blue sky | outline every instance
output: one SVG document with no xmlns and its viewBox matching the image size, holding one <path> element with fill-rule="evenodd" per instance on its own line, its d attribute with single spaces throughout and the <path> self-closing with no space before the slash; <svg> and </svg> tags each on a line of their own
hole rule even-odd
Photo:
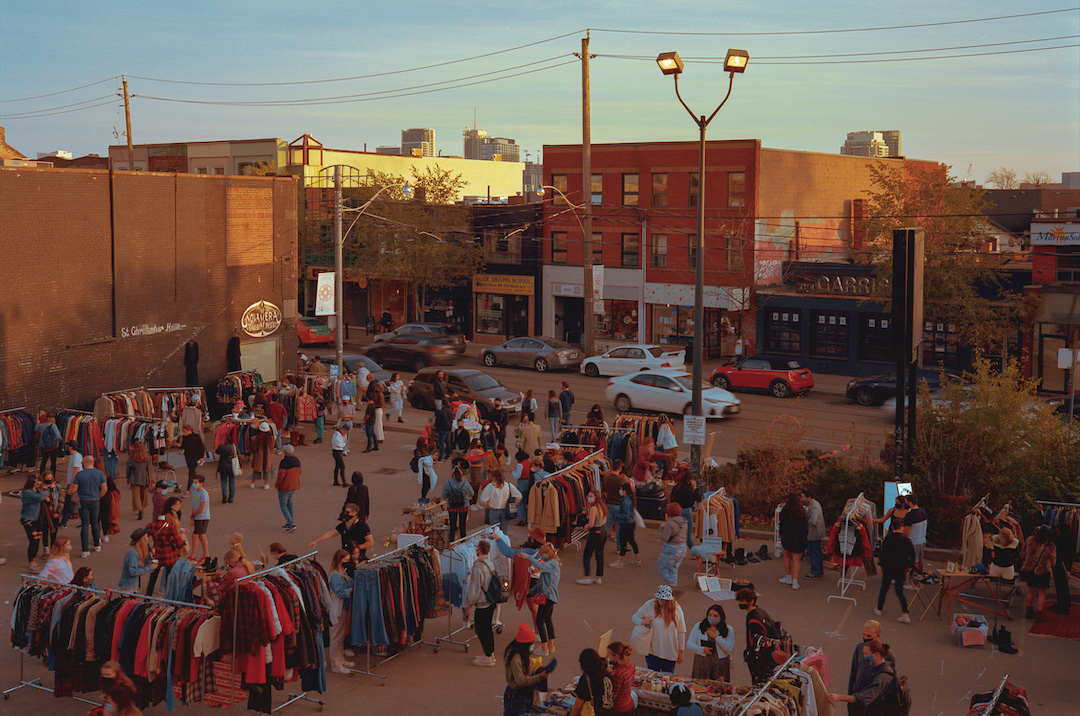
<svg viewBox="0 0 1080 716">
<path fill-rule="evenodd" d="M 133 138 L 138 143 L 312 135 L 329 147 L 360 149 L 399 143 L 402 127 L 434 127 L 437 151 L 461 154 L 461 131 L 475 123 L 493 135 L 512 137 L 536 160 L 543 145 L 581 141 L 580 64 L 574 61 L 586 28 L 591 28 L 593 142 L 697 139 L 696 127 L 675 99 L 671 79 L 661 75 L 652 59 L 661 51 L 676 50 L 688 61 L 679 88 L 697 113 L 711 113 L 728 84 L 721 65 L 691 58 L 722 58 L 729 46 L 744 49 L 752 56 L 747 72 L 737 77 L 733 96 L 709 129 L 709 139 L 760 138 L 766 147 L 836 153 L 849 130 L 901 129 L 906 156 L 950 163 L 955 175 L 982 181 L 997 166 L 1048 171 L 1055 182 L 1063 171 L 1080 171 L 1080 7 L 1073 1 L 1013 3 L 994 0 L 853 2 L 739 3 L 678 0 L 521 3 L 493 2 L 304 3 L 269 0 L 74 3 L 42 0 L 4 3 L 0 11 L 0 118 L 10 144 L 32 157 L 40 150 L 104 153 L 124 130 L 123 108 L 114 96 L 122 73 L 136 97 L 132 102 Z M 1054 10 L 1066 12 L 983 22 L 943 23 Z M 907 25 L 918 27 L 859 32 L 819 32 Z M 369 101 L 332 102 L 367 93 L 384 93 Z M 473 84 L 429 93 L 432 83 Z M 280 84 L 363 76 L 349 81 Z M 901 57 L 932 58 L 882 62 L 865 60 Z M 301 106 L 260 104 L 316 100 Z M 488 58 L 451 62 L 497 51 Z M 76 91 L 40 97 L 96 82 Z"/>
</svg>

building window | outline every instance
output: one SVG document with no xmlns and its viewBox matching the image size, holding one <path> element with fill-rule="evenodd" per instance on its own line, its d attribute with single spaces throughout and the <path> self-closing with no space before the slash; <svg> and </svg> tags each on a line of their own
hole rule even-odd
<svg viewBox="0 0 1080 716">
<path fill-rule="evenodd" d="M 1080 247 L 1074 246 L 1058 246 L 1056 258 L 1057 262 L 1057 281 L 1062 282 L 1080 282 Z"/>
<path fill-rule="evenodd" d="M 728 172 L 728 208 L 741 208 L 745 207 L 745 172 Z"/>
<path fill-rule="evenodd" d="M 632 174 L 622 174 L 622 204 L 626 206 L 638 206 L 639 184 L 639 176 L 636 172 Z"/>
<path fill-rule="evenodd" d="M 728 271 L 741 271 L 743 268 L 743 254 L 742 245 L 743 241 L 741 236 L 733 235 L 729 235 L 727 238 L 726 262 Z"/>
<path fill-rule="evenodd" d="M 591 201 L 593 205 L 598 205 L 602 204 L 602 198 L 603 174 L 592 174 L 591 181 Z"/>
<path fill-rule="evenodd" d="M 655 268 L 667 268 L 667 234 L 653 234 L 651 245 L 651 265 Z"/>
<path fill-rule="evenodd" d="M 554 192 L 553 205 L 567 205 L 567 200 L 565 196 L 568 192 L 568 179 L 566 174 L 553 174 L 551 177 L 551 184 L 557 191 Z"/>
<path fill-rule="evenodd" d="M 790 311 L 782 309 L 766 310 L 765 333 L 765 341 L 768 351 L 797 355 L 801 354 L 801 338 L 800 315 L 798 310 Z"/>
<path fill-rule="evenodd" d="M 485 243 L 489 251 L 488 261 L 491 263 L 517 265 L 521 264 L 521 231 L 508 238 L 505 231 L 485 231 Z"/>
<path fill-rule="evenodd" d="M 552 232 L 552 264 L 566 264 L 568 260 L 567 253 L 567 232 Z"/>
<path fill-rule="evenodd" d="M 602 232 L 593 232 L 591 241 L 592 263 L 595 265 L 599 265 L 603 263 L 603 245 L 604 241 Z"/>
<path fill-rule="evenodd" d="M 639 235 L 635 233 L 624 233 L 622 236 L 622 266 L 629 268 L 636 268 L 640 266 L 640 244 Z"/>
<path fill-rule="evenodd" d="M 668 177 L 667 173 L 652 173 L 652 188 L 651 205 L 654 207 L 667 207 Z"/>
<path fill-rule="evenodd" d="M 952 367 L 957 367 L 957 352 L 959 345 L 959 341 L 954 324 L 926 322 L 924 326 L 923 351 L 923 361 L 925 365 Z"/>
<path fill-rule="evenodd" d="M 692 269 L 697 269 L 697 258 L 698 248 L 696 235 L 688 235 L 688 266 Z"/>
<path fill-rule="evenodd" d="M 603 313 L 597 313 L 595 317 L 594 330 L 594 337 L 622 341 L 638 341 L 638 305 L 636 301 L 605 299 L 595 304 L 598 309 L 602 306 Z"/>
<path fill-rule="evenodd" d="M 476 333 L 504 335 L 505 297 L 497 294 L 479 293 L 475 295 L 476 305 Z"/>
<path fill-rule="evenodd" d="M 860 360 L 881 361 L 891 360 L 895 357 L 892 348 L 891 318 L 889 314 L 873 313 L 860 314 L 858 356 Z"/>
<path fill-rule="evenodd" d="M 814 356 L 834 358 L 846 358 L 848 354 L 849 337 L 849 328 L 846 314 L 814 311 L 811 313 L 810 342 L 810 355 Z"/>
<path fill-rule="evenodd" d="M 699 176 L 697 172 L 691 172 L 689 175 L 689 182 L 688 205 L 689 206 L 693 207 L 698 205 L 699 181 Z"/>
</svg>

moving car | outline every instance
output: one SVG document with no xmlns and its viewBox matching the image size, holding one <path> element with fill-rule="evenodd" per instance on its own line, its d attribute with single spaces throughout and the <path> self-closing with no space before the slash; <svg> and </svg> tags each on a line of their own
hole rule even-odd
<svg viewBox="0 0 1080 716">
<path fill-rule="evenodd" d="M 669 347 L 636 344 L 616 347 L 599 356 L 593 356 L 584 360 L 581 366 L 581 372 L 592 377 L 603 375 L 627 375 L 641 370 L 680 369 L 685 365 L 685 347 L 673 350 Z"/>
<path fill-rule="evenodd" d="M 543 337 L 519 337 L 507 341 L 500 345 L 484 349 L 481 355 L 481 360 L 486 367 L 501 365 L 531 367 L 540 372 L 556 369 L 574 370 L 581 364 L 582 354 L 578 349 L 560 340 Z"/>
<path fill-rule="evenodd" d="M 718 388 L 763 391 L 771 392 L 775 397 L 784 398 L 792 394 L 801 394 L 813 388 L 814 382 L 811 371 L 803 366 L 798 360 L 786 357 L 774 357 L 758 355 L 741 359 L 731 364 L 718 367 L 710 377 L 710 382 Z"/>
<path fill-rule="evenodd" d="M 336 340 L 336 331 L 328 326 L 324 321 L 311 317 L 303 316 L 298 318 L 296 325 L 297 327 L 297 334 L 300 345 L 334 343 Z"/>
<path fill-rule="evenodd" d="M 460 355 L 466 351 L 466 341 L 456 326 L 451 324 L 425 322 L 404 324 L 388 332 L 377 334 L 374 338 L 374 342 L 388 341 L 395 336 L 409 334 L 432 335 L 446 337 L 454 347 Z"/>
<path fill-rule="evenodd" d="M 632 410 L 647 410 L 678 414 L 690 414 L 692 410 L 692 376 L 683 370 L 644 371 L 630 375 L 610 378 L 606 390 L 606 397 L 613 402 L 617 410 L 624 412 Z M 740 412 L 740 400 L 727 390 L 703 384 L 702 395 L 702 412 L 706 418 L 722 418 Z"/>
<path fill-rule="evenodd" d="M 449 338 L 433 333 L 418 334 L 403 333 L 392 335 L 389 339 L 372 343 L 361 350 L 365 355 L 385 365 L 405 367 L 414 372 L 431 365 L 448 365 L 457 361 L 460 356 L 456 346 Z"/>
<path fill-rule="evenodd" d="M 492 409 L 494 399 L 500 399 L 505 410 L 509 413 L 520 412 L 523 398 L 522 393 L 506 387 L 496 379 L 479 370 L 471 369 L 442 369 L 446 377 L 448 389 L 463 399 L 476 403 L 478 412 L 482 419 L 486 417 Z M 440 369 L 435 367 L 423 368 L 409 383 L 406 396 L 409 404 L 418 409 L 434 410 L 435 405 L 432 384 L 434 377 Z"/>
<path fill-rule="evenodd" d="M 865 406 L 882 405 L 888 398 L 895 398 L 896 392 L 896 371 L 887 374 L 870 377 L 853 379 L 847 384 L 846 395 L 848 399 Z M 918 369 L 916 376 L 916 381 L 921 382 L 925 381 L 931 391 L 937 391 L 940 387 L 943 380 L 948 380 L 956 382 L 963 382 L 963 375 L 939 369 Z"/>
<path fill-rule="evenodd" d="M 360 354 L 343 354 L 343 363 L 346 371 L 352 374 L 356 374 L 362 364 L 371 375 L 384 384 L 388 382 L 392 374 L 371 358 Z M 336 354 L 319 354 L 319 358 L 329 369 L 330 375 L 337 377 Z"/>
</svg>

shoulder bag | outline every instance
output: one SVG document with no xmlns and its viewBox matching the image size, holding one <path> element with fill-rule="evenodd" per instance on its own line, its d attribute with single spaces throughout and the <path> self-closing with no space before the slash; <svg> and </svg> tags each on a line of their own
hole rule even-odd
<svg viewBox="0 0 1080 716">
<path fill-rule="evenodd" d="M 239 477 L 243 475 L 242 470 L 239 458 L 236 447 L 234 445 L 233 450 L 233 454 L 231 460 L 231 464 L 232 470 L 234 477 Z"/>
</svg>

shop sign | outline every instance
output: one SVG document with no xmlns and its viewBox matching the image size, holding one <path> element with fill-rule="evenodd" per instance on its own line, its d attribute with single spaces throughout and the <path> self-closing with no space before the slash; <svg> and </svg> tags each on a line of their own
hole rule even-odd
<svg viewBox="0 0 1080 716">
<path fill-rule="evenodd" d="M 575 297 L 583 297 L 583 290 L 581 285 L 558 283 L 552 283 L 552 292 L 554 296 Z"/>
<path fill-rule="evenodd" d="M 1046 224 L 1032 223 L 1030 232 L 1032 245 L 1054 246 L 1069 245 L 1080 245 L 1080 224 Z"/>
<path fill-rule="evenodd" d="M 799 275 L 796 280 L 796 292 L 801 293 L 828 294 L 839 294 L 855 296 L 887 295 L 890 289 L 890 279 L 879 279 L 871 276 L 827 275 L 816 276 L 810 275 Z"/>
<path fill-rule="evenodd" d="M 530 276 L 481 274 L 476 274 L 473 279 L 473 293 L 512 294 L 510 295 L 532 295 L 534 291 L 534 278 Z"/>
<path fill-rule="evenodd" d="M 241 326 L 247 335 L 258 338 L 272 335 L 282 324 L 282 311 L 275 305 L 266 301 L 260 301 L 246 308 L 241 320 Z"/>
</svg>

